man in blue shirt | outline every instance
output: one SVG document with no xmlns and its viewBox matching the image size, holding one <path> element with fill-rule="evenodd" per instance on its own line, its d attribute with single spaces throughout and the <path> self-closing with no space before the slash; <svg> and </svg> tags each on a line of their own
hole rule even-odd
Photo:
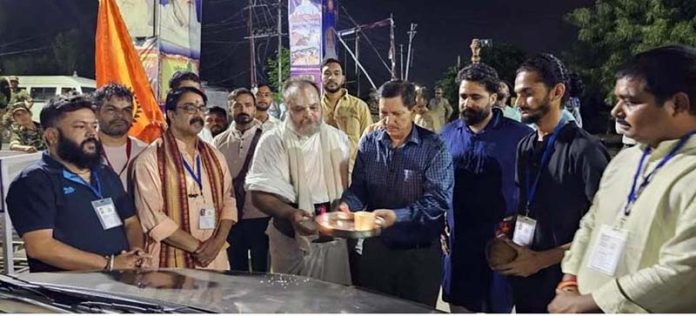
<svg viewBox="0 0 696 316">
<path fill-rule="evenodd" d="M 379 109 L 383 127 L 365 135 L 360 142 L 350 188 L 343 193 L 341 209 L 355 211 L 366 209 L 385 220 L 381 237 L 364 240 L 360 263 L 360 284 L 365 287 L 404 298 L 435 306 L 439 290 L 442 267 L 442 255 L 438 239 L 444 227 L 444 215 L 451 205 L 453 182 L 452 160 L 443 141 L 435 134 L 413 124 L 412 117 L 415 100 L 415 87 L 412 83 L 401 81 L 389 81 L 380 88 Z"/>
<path fill-rule="evenodd" d="M 521 123 L 504 116 L 503 111 L 496 106 L 500 82 L 497 72 L 486 64 L 471 64 L 458 73 L 460 119 L 445 126 L 441 135 L 453 158 L 454 170 L 454 180 L 453 208 L 447 215 L 450 253 L 445 256 L 443 287 L 443 300 L 450 303 L 451 312 L 464 312 L 509 313 L 512 308 L 511 293 L 506 278 L 490 270 L 485 255 L 486 243 L 494 238 L 496 225 L 507 215 L 516 213 L 518 194 L 515 184 L 515 155 L 518 142 L 533 130 Z"/>
<path fill-rule="evenodd" d="M 48 148 L 39 161 L 25 169 L 10 185 L 7 198 L 8 211 L 15 228 L 24 241 L 31 272 L 39 272 L 69 270 L 103 270 L 136 268 L 149 265 L 150 258 L 140 249 L 143 245 L 143 232 L 139 221 L 135 214 L 132 199 L 127 195 L 117 174 L 106 165 L 101 163 L 100 143 L 97 137 L 97 120 L 90 101 L 81 96 L 59 96 L 49 101 L 42 110 L 40 118 Z"/>
</svg>

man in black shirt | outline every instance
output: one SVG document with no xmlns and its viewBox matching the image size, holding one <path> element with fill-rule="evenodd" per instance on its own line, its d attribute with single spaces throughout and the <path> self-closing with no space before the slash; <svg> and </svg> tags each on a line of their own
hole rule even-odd
<svg viewBox="0 0 696 316">
<path fill-rule="evenodd" d="M 45 132 L 43 136 L 48 146 L 40 160 L 25 169 L 10 185 L 7 197 L 8 210 L 13 224 L 25 244 L 30 272 L 45 272 L 67 270 L 97 270 L 128 269 L 149 266 L 151 258 L 143 252 L 143 232 L 133 206 L 133 201 L 126 193 L 118 176 L 110 167 L 101 163 L 100 144 L 97 134 L 97 120 L 90 101 L 81 96 L 68 97 L 59 96 L 50 100 L 41 112 L 41 124 Z"/>
<path fill-rule="evenodd" d="M 586 213 L 597 190 L 602 173 L 610 157 L 601 143 L 573 122 L 562 118 L 562 106 L 567 99 L 568 71 L 557 58 L 549 54 L 540 54 L 524 62 L 517 72 L 514 89 L 518 96 L 516 105 L 521 109 L 522 121 L 527 124 L 534 123 L 537 127 L 537 131 L 523 138 L 518 145 L 516 180 L 520 190 L 520 201 L 513 240 L 507 243 L 518 251 L 516 259 L 510 263 L 492 267 L 497 271 L 509 276 L 513 289 L 513 299 L 517 312 L 544 313 L 555 294 L 555 287 L 562 278 L 559 264 L 572 239 L 582 217 Z"/>
</svg>

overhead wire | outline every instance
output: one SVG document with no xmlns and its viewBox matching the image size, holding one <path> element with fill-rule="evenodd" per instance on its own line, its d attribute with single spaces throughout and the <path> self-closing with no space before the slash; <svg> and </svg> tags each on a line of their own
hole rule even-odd
<svg viewBox="0 0 696 316">
<path fill-rule="evenodd" d="M 391 73 L 391 69 L 383 58 L 370 39 L 365 32 L 361 29 L 357 31 L 364 35 L 361 38 L 363 37 L 367 41 L 369 45 L 377 55 L 379 59 L 382 63 L 389 73 Z M 357 23 L 348 12 L 344 6 L 340 5 L 343 12 L 348 18 L 355 26 L 353 27 L 358 27 Z"/>
</svg>

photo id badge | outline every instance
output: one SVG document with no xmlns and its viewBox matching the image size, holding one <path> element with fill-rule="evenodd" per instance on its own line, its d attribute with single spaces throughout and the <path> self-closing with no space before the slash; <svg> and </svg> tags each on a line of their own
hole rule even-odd
<svg viewBox="0 0 696 316">
<path fill-rule="evenodd" d="M 94 209 L 104 230 L 107 230 L 112 228 L 117 227 L 122 225 L 122 221 L 117 212 L 114 204 L 111 198 L 105 198 L 107 199 L 96 200 L 91 202 Z"/>
<path fill-rule="evenodd" d="M 513 242 L 520 246 L 527 247 L 532 244 L 535 232 L 536 226 L 536 220 L 526 216 L 518 215 L 516 221 L 515 228 L 513 236 Z"/>
<path fill-rule="evenodd" d="M 617 267 L 622 257 L 628 235 L 627 230 L 617 229 L 608 225 L 603 225 L 591 252 L 588 266 L 592 269 L 603 273 L 609 276 L 614 276 Z"/>
<path fill-rule="evenodd" d="M 215 213 L 215 209 L 212 207 L 205 207 L 200 210 L 199 219 L 199 229 L 204 230 L 210 230 L 215 229 L 216 223 Z"/>
</svg>

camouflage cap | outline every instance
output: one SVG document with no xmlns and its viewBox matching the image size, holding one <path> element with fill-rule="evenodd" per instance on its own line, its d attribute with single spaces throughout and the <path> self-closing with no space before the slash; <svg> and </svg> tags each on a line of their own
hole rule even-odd
<svg viewBox="0 0 696 316">
<path fill-rule="evenodd" d="M 32 112 L 28 109 L 24 103 L 25 102 L 18 102 L 11 106 L 10 111 L 11 114 L 13 115 L 17 112 L 22 110 L 27 112 L 30 113 Z"/>
</svg>

